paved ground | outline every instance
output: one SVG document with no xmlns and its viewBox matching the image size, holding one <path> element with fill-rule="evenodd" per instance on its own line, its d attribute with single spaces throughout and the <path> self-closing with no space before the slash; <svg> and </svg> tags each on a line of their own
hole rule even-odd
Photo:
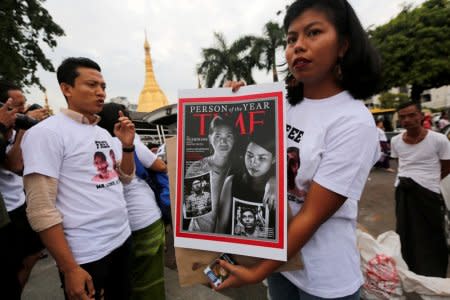
<svg viewBox="0 0 450 300">
<path fill-rule="evenodd" d="M 376 236 L 388 230 L 393 230 L 395 227 L 394 204 L 394 189 L 393 185 L 395 174 L 387 172 L 383 170 L 372 170 L 360 203 L 360 207 L 358 219 L 359 223 L 367 229 L 372 235 Z M 165 271 L 166 293 L 168 300 L 183 299 L 250 299 L 265 299 L 266 295 L 266 289 L 264 285 L 260 284 L 248 287 L 227 291 L 222 294 L 214 292 L 207 287 L 200 285 L 188 288 L 183 288 L 179 287 L 173 249 L 170 245 L 173 245 L 173 240 L 168 233 L 168 247 L 166 255 L 166 267 Z M 34 269 L 29 282 L 23 294 L 23 299 L 32 300 L 63 299 L 62 292 L 59 286 L 59 281 L 54 261 L 50 257 L 40 261 Z M 410 295 L 410 299 L 415 299 L 416 297 Z"/>
</svg>

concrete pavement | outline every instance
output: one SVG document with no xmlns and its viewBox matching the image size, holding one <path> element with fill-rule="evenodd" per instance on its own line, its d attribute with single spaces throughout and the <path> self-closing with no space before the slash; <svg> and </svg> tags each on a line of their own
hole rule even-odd
<svg viewBox="0 0 450 300">
<path fill-rule="evenodd" d="M 231 290 L 223 293 L 218 293 L 203 285 L 198 285 L 191 287 L 181 288 L 178 283 L 178 277 L 177 272 L 166 267 L 165 272 L 166 300 L 199 299 L 213 299 L 218 300 L 241 299 L 264 299 L 266 296 L 266 288 L 261 284 L 248 287 Z M 22 300 L 53 300 L 64 299 L 63 293 L 61 288 L 56 265 L 53 259 L 50 256 L 40 260 L 33 270 L 22 296 Z"/>
</svg>

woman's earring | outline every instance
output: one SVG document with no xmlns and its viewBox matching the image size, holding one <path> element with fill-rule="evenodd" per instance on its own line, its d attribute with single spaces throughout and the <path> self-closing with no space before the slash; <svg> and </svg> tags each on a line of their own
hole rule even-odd
<svg viewBox="0 0 450 300">
<path fill-rule="evenodd" d="M 342 69 L 342 64 L 343 60 L 342 57 L 338 57 L 338 59 L 335 67 L 335 71 L 336 77 L 338 80 L 338 81 L 342 81 L 343 80 Z"/>
</svg>

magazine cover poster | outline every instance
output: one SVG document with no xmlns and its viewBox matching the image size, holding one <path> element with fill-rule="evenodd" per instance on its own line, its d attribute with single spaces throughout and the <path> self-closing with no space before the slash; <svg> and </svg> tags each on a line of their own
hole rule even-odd
<svg viewBox="0 0 450 300">
<path fill-rule="evenodd" d="M 232 93 L 230 89 L 208 89 L 186 90 L 179 92 L 178 114 L 177 177 L 175 219 L 175 246 L 204 250 L 233 253 L 282 260 L 286 261 L 286 200 L 284 135 L 285 121 L 284 112 L 283 83 L 243 87 L 236 93 Z"/>
</svg>

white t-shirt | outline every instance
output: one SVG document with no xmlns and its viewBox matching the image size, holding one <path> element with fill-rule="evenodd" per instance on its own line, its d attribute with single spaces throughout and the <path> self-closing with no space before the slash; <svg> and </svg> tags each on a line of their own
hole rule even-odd
<svg viewBox="0 0 450 300">
<path fill-rule="evenodd" d="M 10 171 L 0 167 L 0 189 L 7 211 L 10 212 L 17 208 L 21 206 L 25 203 L 25 196 L 22 177 Z M 11 143 L 12 143 L 15 140 L 16 132 L 14 129 L 9 141 Z M 6 149 L 6 153 L 10 152 L 12 145 L 10 144 Z"/>
<path fill-rule="evenodd" d="M 438 123 L 439 129 L 443 129 L 448 125 L 450 124 L 448 120 L 443 118 L 441 118 Z"/>
<path fill-rule="evenodd" d="M 25 195 L 23 189 L 23 181 L 22 177 L 10 171 L 0 167 L 0 189 L 7 211 L 10 212 L 17 208 L 21 206 L 25 203 Z"/>
<path fill-rule="evenodd" d="M 396 187 L 399 184 L 398 177 L 409 177 L 422 186 L 436 193 L 440 193 L 439 182 L 440 184 L 441 168 L 440 160 L 450 160 L 450 142 L 445 135 L 429 130 L 424 139 L 419 143 L 414 145 L 406 144 L 403 140 L 403 134 L 396 135 L 391 141 L 391 157 L 399 159 L 399 165 L 397 177 L 395 184 Z"/>
<path fill-rule="evenodd" d="M 382 129 L 377 127 L 377 129 L 380 143 L 381 142 L 387 142 L 387 138 L 385 133 L 383 129 L 382 131 Z"/>
<path fill-rule="evenodd" d="M 25 167 L 24 176 L 33 173 L 37 173 L 58 179 L 56 206 L 63 217 L 63 225 L 65 236 L 77 263 L 82 264 L 99 260 L 123 244 L 131 233 L 128 220 L 122 185 L 117 174 L 113 169 L 116 159 L 121 160 L 121 148 L 116 148 L 113 139 L 107 131 L 95 125 L 81 124 L 61 113 L 43 121 L 27 131 L 22 142 L 22 149 Z"/>
<path fill-rule="evenodd" d="M 355 100 L 348 92 L 344 91 L 332 97 L 319 100 L 304 99 L 300 104 L 293 106 L 287 105 L 287 138 L 288 156 L 297 151 L 300 157 L 300 167 L 295 178 L 295 189 L 288 189 L 288 202 L 294 215 L 300 210 L 311 183 L 313 181 L 328 189 L 348 198 L 337 212 L 321 226 L 301 250 L 304 262 L 304 269 L 298 271 L 282 272 L 291 282 L 306 292 L 316 296 L 327 298 L 343 297 L 355 293 L 364 282 L 360 269 L 360 258 L 356 243 L 356 223 L 358 203 L 370 170 L 379 157 L 379 148 L 378 133 L 371 114 L 361 101 Z"/>
<path fill-rule="evenodd" d="M 155 195 L 153 191 L 145 181 L 136 176 L 135 176 L 129 184 L 124 185 L 124 193 L 127 204 L 128 216 L 130 224 L 131 230 L 134 231 L 144 228 L 152 224 L 161 218 L 161 212 L 156 202 Z M 158 157 L 146 147 L 141 141 L 138 135 L 136 133 L 134 142 L 136 154 L 143 166 L 149 168 Z M 120 143 L 120 141 L 115 137 L 116 142 Z"/>
</svg>

